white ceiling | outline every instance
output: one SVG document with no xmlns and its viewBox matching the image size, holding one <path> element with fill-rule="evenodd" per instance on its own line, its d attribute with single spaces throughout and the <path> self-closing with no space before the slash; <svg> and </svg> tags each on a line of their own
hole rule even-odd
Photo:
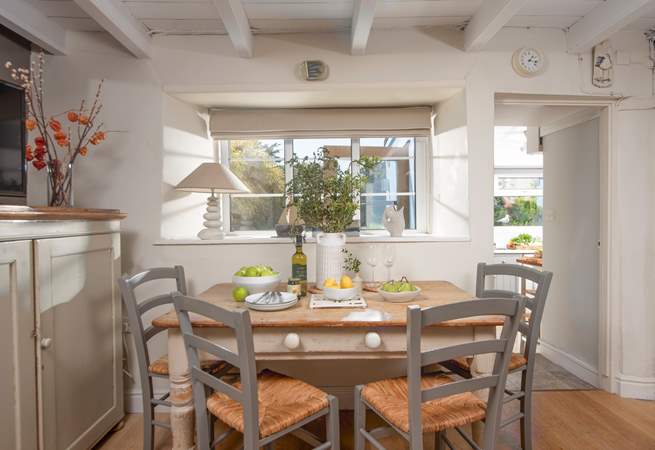
<svg viewBox="0 0 655 450">
<path fill-rule="evenodd" d="M 559 121 L 567 117 L 580 114 L 586 111 L 598 111 L 602 108 L 593 106 L 565 106 L 543 105 L 515 105 L 495 104 L 495 118 L 494 123 L 498 126 L 527 126 L 542 127 Z"/>
<path fill-rule="evenodd" d="M 353 0 L 242 0 L 252 31 L 257 34 L 332 31 L 344 31 L 350 29 L 353 13 Z M 128 9 L 146 28 L 151 34 L 227 34 L 216 9 L 210 0 L 154 0 L 142 1 L 122 0 Z M 481 5 L 482 0 L 382 0 L 376 9 L 372 28 L 396 28 L 420 26 L 464 26 Z M 509 20 L 507 26 L 518 27 L 550 27 L 567 29 L 605 0 L 529 0 L 516 15 Z M 67 29 L 82 31 L 98 31 L 102 28 L 71 0 L 26 0 Z M 633 22 L 628 28 L 644 30 L 655 26 L 655 11 Z M 625 0 L 606 0 L 619 2 Z"/>
</svg>

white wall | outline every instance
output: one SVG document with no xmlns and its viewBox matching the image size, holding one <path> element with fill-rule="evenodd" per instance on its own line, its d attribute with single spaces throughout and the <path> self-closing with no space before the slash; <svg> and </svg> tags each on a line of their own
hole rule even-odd
<svg viewBox="0 0 655 450">
<path fill-rule="evenodd" d="M 204 206 L 202 195 L 179 196 L 169 188 L 195 163 L 211 157 L 211 150 L 206 146 L 197 109 L 168 98 L 162 91 L 271 91 L 365 87 L 373 84 L 397 90 L 409 85 L 465 87 L 465 109 L 467 113 L 469 216 L 469 241 L 396 244 L 397 261 L 392 276 L 406 275 L 413 279 L 448 279 L 467 289 L 473 290 L 475 265 L 480 261 L 493 261 L 493 133 L 495 92 L 580 95 L 589 90 L 588 58 L 580 66 L 576 56 L 565 53 L 564 34 L 557 30 L 504 30 L 492 43 L 490 52 L 465 53 L 435 38 L 433 30 L 373 30 L 367 56 L 354 57 L 349 54 L 347 34 L 255 36 L 255 58 L 238 59 L 227 37 L 156 37 L 153 60 L 135 60 L 100 33 L 70 33 L 71 55 L 48 57 L 48 111 L 60 111 L 83 94 L 90 95 L 96 79 L 106 78 L 104 122 L 109 130 L 119 130 L 76 168 L 75 191 L 78 206 L 120 208 L 129 214 L 123 225 L 123 272 L 132 272 L 154 265 L 183 264 L 186 268 L 192 295 L 218 282 L 228 280 L 236 267 L 257 262 L 272 264 L 288 276 L 292 245 L 274 244 L 202 246 L 153 246 L 162 233 L 194 235 Z M 539 78 L 525 79 L 513 74 L 510 62 L 511 52 L 519 45 L 536 45 L 544 49 L 549 59 L 549 70 Z M 626 95 L 650 95 L 650 72 L 644 64 L 617 67 L 615 89 Z M 331 78 L 323 84 L 309 84 L 295 79 L 295 64 L 310 57 L 325 60 L 331 67 Z M 43 203 L 45 188 L 38 183 L 43 174 L 33 176 L 30 194 L 31 204 Z M 620 51 L 642 41 L 635 33 L 613 42 Z M 638 63 L 645 59 L 646 45 L 641 43 L 633 58 Z M 314 247 L 308 244 L 306 252 L 313 262 Z M 355 243 L 354 252 L 362 254 L 366 247 Z M 652 367 L 639 368 L 647 373 Z"/>
<path fill-rule="evenodd" d="M 543 140 L 544 182 L 544 269 L 554 273 L 542 322 L 542 349 L 545 355 L 592 384 L 598 385 L 599 350 L 598 346 L 599 292 L 599 252 L 598 243 L 600 239 L 600 172 L 599 119 L 594 119 L 545 136 Z"/>
<path fill-rule="evenodd" d="M 617 221 L 621 259 L 616 262 L 620 268 L 621 278 L 618 286 L 621 302 L 615 314 L 621 317 L 621 339 L 613 350 L 620 355 L 618 385 L 620 394 L 626 396 L 655 399 L 655 295 L 653 287 L 655 274 L 655 111 L 651 109 L 644 111 L 620 111 L 617 115 L 619 139 L 622 145 L 617 157 L 619 190 L 616 197 Z M 631 102 L 625 102 L 623 108 L 632 108 Z M 651 100 L 650 108 L 655 106 Z"/>
</svg>

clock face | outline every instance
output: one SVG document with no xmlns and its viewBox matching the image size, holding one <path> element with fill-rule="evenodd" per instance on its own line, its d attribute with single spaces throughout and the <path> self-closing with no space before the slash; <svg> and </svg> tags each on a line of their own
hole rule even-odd
<svg viewBox="0 0 655 450">
<path fill-rule="evenodd" d="M 545 61 L 542 53 L 538 50 L 530 48 L 523 48 L 516 51 L 513 56 L 512 61 L 514 69 L 520 76 L 533 76 L 538 74 L 543 70 Z"/>
</svg>

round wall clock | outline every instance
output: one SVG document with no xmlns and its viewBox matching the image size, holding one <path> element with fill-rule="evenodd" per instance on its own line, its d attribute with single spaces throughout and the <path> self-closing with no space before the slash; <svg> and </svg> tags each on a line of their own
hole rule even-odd
<svg viewBox="0 0 655 450">
<path fill-rule="evenodd" d="M 517 74 L 524 77 L 530 77 L 538 75 L 544 71 L 546 62 L 544 54 L 539 50 L 532 48 L 520 48 L 513 53 L 512 60 L 512 67 Z"/>
</svg>

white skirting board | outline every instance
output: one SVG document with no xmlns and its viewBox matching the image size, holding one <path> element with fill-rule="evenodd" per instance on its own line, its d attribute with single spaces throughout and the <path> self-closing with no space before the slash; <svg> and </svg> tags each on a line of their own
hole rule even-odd
<svg viewBox="0 0 655 450">
<path fill-rule="evenodd" d="M 598 370 L 594 367 L 542 340 L 539 343 L 539 352 L 545 357 L 554 363 L 562 367 L 584 381 L 596 387 L 599 387 Z"/>
<path fill-rule="evenodd" d="M 615 387 L 615 392 L 622 397 L 646 400 L 655 400 L 655 378 L 639 377 L 622 374 L 618 374 L 616 378 Z"/>
</svg>

